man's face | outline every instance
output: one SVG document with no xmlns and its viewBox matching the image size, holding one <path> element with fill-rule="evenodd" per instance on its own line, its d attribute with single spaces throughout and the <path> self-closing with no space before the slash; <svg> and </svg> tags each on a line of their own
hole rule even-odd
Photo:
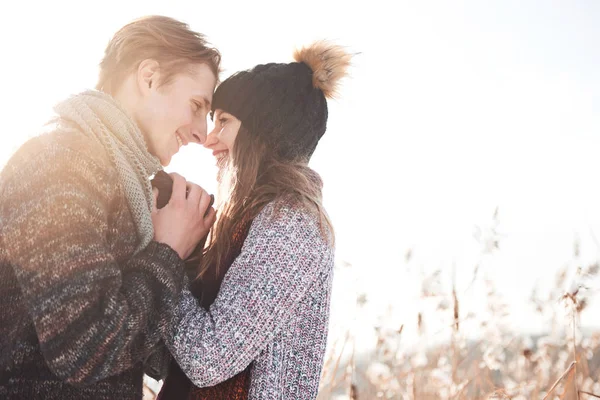
<svg viewBox="0 0 600 400">
<path fill-rule="evenodd" d="M 201 144 L 205 142 L 207 133 L 207 114 L 210 110 L 210 105 L 216 84 L 216 77 L 206 64 L 198 64 L 188 67 L 186 71 L 176 75 L 167 85 L 159 86 L 156 77 L 153 82 L 148 84 L 149 88 L 142 93 L 134 112 L 136 121 L 144 135 L 149 151 L 158 158 L 163 166 L 167 166 L 170 162 L 173 155 L 177 153 L 181 147 L 189 143 L 194 142 Z"/>
</svg>

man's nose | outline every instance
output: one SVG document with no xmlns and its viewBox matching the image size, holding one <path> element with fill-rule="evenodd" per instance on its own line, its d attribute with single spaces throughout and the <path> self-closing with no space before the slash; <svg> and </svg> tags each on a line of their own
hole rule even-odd
<svg viewBox="0 0 600 400">
<path fill-rule="evenodd" d="M 207 125 L 206 120 L 202 120 L 204 121 L 200 121 L 193 126 L 190 132 L 192 139 L 195 143 L 201 144 L 201 145 L 205 143 L 207 138 Z"/>
<path fill-rule="evenodd" d="M 216 127 L 207 135 L 203 144 L 205 148 L 209 148 L 213 146 L 218 143 L 218 133 Z"/>
</svg>

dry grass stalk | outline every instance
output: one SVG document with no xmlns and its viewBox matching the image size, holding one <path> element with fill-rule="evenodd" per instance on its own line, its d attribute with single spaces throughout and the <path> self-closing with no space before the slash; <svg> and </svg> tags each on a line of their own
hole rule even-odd
<svg viewBox="0 0 600 400">
<path fill-rule="evenodd" d="M 595 398 L 599 398 L 600 400 L 600 395 L 597 395 L 593 393 L 581 390 L 579 390 L 579 393 L 582 393 Z"/>
<path fill-rule="evenodd" d="M 342 363 L 337 356 L 336 368 L 344 368 L 352 377 L 350 384 L 344 379 L 329 379 L 324 383 L 337 386 L 327 388 L 331 396 L 321 398 L 338 400 L 379 398 L 386 399 L 436 400 L 507 399 L 518 400 L 559 398 L 569 400 L 589 397 L 600 398 L 597 394 L 600 390 L 600 332 L 586 332 L 580 329 L 580 315 L 590 303 L 587 299 L 585 279 L 598 276 L 600 269 L 598 262 L 583 268 L 579 259 L 579 246 L 575 246 L 575 262 L 567 263 L 559 270 L 553 288 L 540 297 L 538 289 L 533 293 L 530 304 L 534 306 L 536 315 L 548 321 L 550 329 L 543 334 L 524 338 L 507 329 L 508 306 L 495 287 L 494 280 L 487 271 L 486 258 L 498 249 L 497 233 L 481 232 L 486 256 L 477 262 L 473 278 L 464 283 L 475 290 L 469 292 L 455 282 L 453 268 L 451 274 L 445 273 L 443 268 L 436 268 L 431 275 L 421 274 L 423 281 L 417 297 L 423 306 L 399 329 L 378 329 L 376 351 L 350 358 L 344 356 Z M 473 315 L 469 296 L 481 289 L 478 284 L 484 284 L 487 292 L 485 310 Z M 402 332 L 415 333 L 419 341 L 411 347 L 400 345 L 399 336 Z M 561 297 L 570 313 L 566 323 L 560 312 Z M 565 295 L 565 281 L 576 266 L 577 272 Z M 443 327 L 432 330 L 427 329 L 440 320 Z M 467 340 L 469 334 L 478 329 L 479 337 Z M 428 344 L 441 335 L 446 337 L 433 346 Z M 451 278 L 450 285 L 445 285 L 442 278 Z M 407 261 L 415 258 L 410 251 Z M 374 380 L 373 370 L 379 374 Z"/>
<path fill-rule="evenodd" d="M 563 373 L 554 383 L 546 395 L 543 399 L 544 400 L 548 399 L 560 382 L 566 376 L 575 368 L 576 362 L 577 361 L 573 361 L 567 369 Z"/>
</svg>

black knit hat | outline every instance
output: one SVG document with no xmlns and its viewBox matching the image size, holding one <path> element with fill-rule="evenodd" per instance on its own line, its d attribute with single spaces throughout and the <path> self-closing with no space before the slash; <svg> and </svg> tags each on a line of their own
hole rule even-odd
<svg viewBox="0 0 600 400">
<path fill-rule="evenodd" d="M 252 135 L 260 136 L 270 148 L 274 149 L 282 160 L 308 160 L 316 148 L 318 142 L 325 132 L 328 114 L 326 98 L 334 96 L 339 79 L 345 76 L 351 57 L 341 47 L 322 42 L 318 42 L 295 53 L 296 62 L 285 64 L 270 63 L 257 66 L 250 70 L 238 72 L 220 84 L 213 97 L 212 110 L 220 109 L 234 115 Z"/>
</svg>

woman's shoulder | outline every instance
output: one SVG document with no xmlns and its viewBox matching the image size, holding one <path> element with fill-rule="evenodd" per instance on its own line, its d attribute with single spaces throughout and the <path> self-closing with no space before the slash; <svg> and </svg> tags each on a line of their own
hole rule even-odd
<svg viewBox="0 0 600 400">
<path fill-rule="evenodd" d="M 261 221 L 273 224 L 287 224 L 295 221 L 299 223 L 311 225 L 319 220 L 318 211 L 311 209 L 301 202 L 290 197 L 282 197 L 271 201 L 264 206 L 255 219 Z"/>
<path fill-rule="evenodd" d="M 301 238 L 307 240 L 313 240 L 325 244 L 329 241 L 330 232 L 325 227 L 326 225 L 318 210 L 307 206 L 300 201 L 297 201 L 290 198 L 283 197 L 274 200 L 268 203 L 254 219 L 251 228 L 251 232 L 258 234 L 262 232 L 268 234 L 279 234 L 284 237 L 290 237 Z"/>
</svg>

